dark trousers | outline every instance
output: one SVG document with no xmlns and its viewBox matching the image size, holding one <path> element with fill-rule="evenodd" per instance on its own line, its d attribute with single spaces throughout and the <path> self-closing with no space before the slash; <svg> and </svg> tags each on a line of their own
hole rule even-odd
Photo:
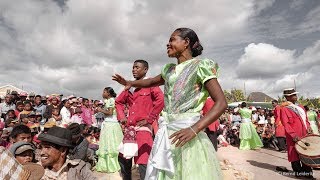
<svg viewBox="0 0 320 180">
<path fill-rule="evenodd" d="M 205 131 L 207 135 L 211 141 L 216 151 L 218 150 L 217 147 L 218 142 L 217 141 L 217 131 L 211 131 L 207 128 Z"/>
<path fill-rule="evenodd" d="M 286 138 L 284 137 L 277 137 L 279 151 L 285 150 L 286 148 Z"/>
<path fill-rule="evenodd" d="M 296 175 L 297 176 L 312 176 L 312 168 L 304 164 L 300 161 L 293 161 L 295 162 L 291 162 L 291 164 L 292 168 Z"/>
<path fill-rule="evenodd" d="M 122 157 L 119 156 L 118 159 L 121 169 L 121 175 L 123 180 L 132 180 L 132 175 L 131 171 L 132 165 L 132 158 L 130 159 L 126 159 Z"/>
<path fill-rule="evenodd" d="M 121 169 L 121 175 L 123 180 L 132 180 L 132 158 L 130 159 L 126 159 L 122 157 L 119 156 L 118 159 Z M 144 180 L 146 172 L 147 165 L 141 164 L 140 163 L 138 168 L 139 172 L 140 178 L 142 180 Z"/>
<path fill-rule="evenodd" d="M 140 179 L 140 180 L 144 180 L 145 178 L 146 171 L 147 165 L 141 164 L 139 164 L 138 171 L 139 169 Z"/>
</svg>

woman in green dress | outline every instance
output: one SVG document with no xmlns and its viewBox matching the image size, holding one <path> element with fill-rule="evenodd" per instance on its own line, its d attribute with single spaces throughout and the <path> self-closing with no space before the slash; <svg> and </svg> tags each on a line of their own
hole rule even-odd
<svg viewBox="0 0 320 180">
<path fill-rule="evenodd" d="M 243 102 L 239 111 L 241 118 L 240 131 L 239 135 L 240 141 L 240 145 L 239 149 L 242 150 L 246 150 L 255 149 L 263 147 L 263 143 L 262 143 L 261 139 L 257 133 L 256 129 L 252 122 L 251 123 L 252 115 L 252 110 L 251 110 L 247 108 L 247 104 L 244 102 Z"/>
<path fill-rule="evenodd" d="M 216 152 L 210 140 L 203 130 L 215 120 L 223 113 L 227 106 L 225 98 L 217 79 L 218 75 L 218 66 L 213 60 L 196 57 L 202 53 L 203 48 L 195 32 L 188 28 L 178 28 L 172 34 L 167 45 L 167 53 L 169 57 L 177 59 L 177 64 L 171 63 L 165 65 L 162 69 L 161 74 L 153 78 L 135 81 L 128 81 L 116 73 L 112 79 L 127 87 L 147 87 L 164 85 L 165 107 L 163 111 L 163 118 L 159 118 L 159 129 L 156 135 L 148 163 L 145 180 L 161 179 L 190 180 L 199 179 L 206 180 L 219 179 L 223 179 L 219 162 L 216 156 Z M 203 117 L 199 115 L 209 94 L 215 102 L 215 106 Z"/>
<path fill-rule="evenodd" d="M 308 106 L 304 106 L 304 107 L 307 112 L 308 121 L 309 121 L 311 129 L 312 129 L 313 133 L 313 134 L 320 135 L 318 125 L 319 124 L 317 118 L 317 113 L 315 111 L 311 110 L 310 110 Z"/>
<path fill-rule="evenodd" d="M 104 113 L 106 117 L 105 118 L 103 123 L 102 123 L 100 136 L 99 143 L 99 149 L 97 150 L 98 160 L 96 167 L 96 170 L 99 172 L 113 173 L 120 170 L 120 166 L 118 160 L 119 151 L 118 148 L 123 138 L 122 130 L 118 121 L 117 120 L 115 112 L 115 100 L 116 94 L 111 87 L 106 87 L 104 90 L 102 95 L 104 99 L 105 106 L 103 109 L 98 107 L 98 111 Z"/>
</svg>

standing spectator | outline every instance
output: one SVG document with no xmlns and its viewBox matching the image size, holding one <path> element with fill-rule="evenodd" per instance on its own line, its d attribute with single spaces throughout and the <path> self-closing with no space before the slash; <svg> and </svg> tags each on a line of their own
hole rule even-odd
<svg viewBox="0 0 320 180">
<path fill-rule="evenodd" d="M 44 118 L 44 115 L 46 110 L 46 106 L 47 105 L 43 104 L 41 95 L 36 95 L 34 102 L 34 108 L 35 112 L 39 113 L 43 116 L 41 117 Z"/>
<path fill-rule="evenodd" d="M 70 160 L 67 157 L 69 149 L 72 147 L 72 135 L 70 130 L 56 126 L 49 129 L 48 133 L 41 133 L 38 138 L 41 142 L 41 163 L 45 170 L 44 179 L 54 179 L 58 180 L 62 179 L 75 180 L 92 180 L 97 178 L 93 176 L 93 172 L 90 169 L 89 165 L 83 161 L 79 159 Z"/>
<path fill-rule="evenodd" d="M 58 109 L 59 113 L 60 111 L 59 105 L 60 101 L 60 98 L 57 96 L 51 95 L 53 96 L 49 96 L 48 100 L 50 104 L 48 105 L 47 105 L 45 113 L 43 114 L 44 118 L 49 119 L 52 117 L 52 112 L 54 108 Z"/>
<path fill-rule="evenodd" d="M 278 101 L 273 99 L 272 104 L 274 108 L 275 126 L 275 135 L 277 139 L 278 143 L 279 151 L 284 152 L 285 152 L 286 144 L 285 137 L 285 130 L 283 125 L 282 124 L 280 114 L 281 107 L 278 105 Z"/>
<path fill-rule="evenodd" d="M 295 173 L 295 175 L 299 177 L 303 176 L 307 176 L 308 178 L 312 178 L 312 169 L 308 166 L 301 162 L 298 154 L 295 148 L 295 145 L 298 141 L 309 133 L 312 133 L 309 122 L 307 119 L 306 111 L 304 109 L 302 105 L 296 105 L 297 101 L 297 93 L 294 88 L 292 88 L 283 90 L 283 94 L 288 102 L 282 103 L 281 114 L 281 120 L 286 132 L 286 137 L 288 156 L 288 160 L 291 164 L 292 168 Z"/>
<path fill-rule="evenodd" d="M 0 112 L 1 118 L 5 118 L 5 116 L 8 110 L 15 110 L 16 108 L 16 107 L 12 100 L 12 95 L 8 94 L 5 97 L 5 102 L 1 103 L 0 104 Z"/>
<path fill-rule="evenodd" d="M 71 122 L 71 117 L 70 106 L 71 108 L 70 101 L 67 99 L 66 99 L 62 101 L 63 106 L 60 112 L 60 114 L 62 118 L 61 124 L 63 128 L 64 127 L 68 126 Z"/>
<path fill-rule="evenodd" d="M 134 159 L 136 164 L 140 165 L 139 166 L 140 179 L 144 179 L 146 173 L 146 169 L 153 142 L 151 126 L 154 121 L 158 119 L 160 113 L 163 108 L 164 104 L 164 97 L 162 91 L 157 85 L 156 87 L 146 88 L 133 88 L 124 91 L 117 97 L 116 102 L 116 107 L 118 119 L 127 126 L 131 126 L 135 127 L 136 131 L 136 139 L 138 146 L 138 155 Z M 139 80 L 146 79 L 146 74 L 149 68 L 148 63 L 144 60 L 136 60 L 133 64 L 132 72 L 134 79 Z M 123 175 L 123 179 L 131 179 L 131 175 L 132 159 L 125 159 L 121 157 L 119 159 L 121 167 L 121 171 Z M 127 105 L 129 113 L 126 118 L 125 111 Z"/>
<path fill-rule="evenodd" d="M 81 110 L 82 112 L 81 117 L 82 115 L 83 122 L 89 126 L 91 126 L 93 122 L 92 123 L 93 111 L 89 104 L 89 100 L 87 98 L 83 98 L 82 101 L 82 105 Z"/>
</svg>

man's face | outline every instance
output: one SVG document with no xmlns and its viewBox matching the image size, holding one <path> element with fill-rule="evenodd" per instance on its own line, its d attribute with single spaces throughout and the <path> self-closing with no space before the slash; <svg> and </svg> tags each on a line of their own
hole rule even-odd
<svg viewBox="0 0 320 180">
<path fill-rule="evenodd" d="M 16 138 L 15 137 L 14 142 L 17 142 L 22 141 L 31 143 L 32 141 L 32 139 L 31 134 L 21 133 L 23 134 L 18 134 Z"/>
<path fill-rule="evenodd" d="M 19 112 L 23 111 L 24 105 L 23 104 L 19 104 L 17 107 L 17 109 Z"/>
<path fill-rule="evenodd" d="M 137 62 L 133 64 L 133 67 L 132 72 L 133 76 L 135 79 L 139 79 L 143 78 L 146 74 L 148 69 L 144 66 L 144 64 Z"/>
<path fill-rule="evenodd" d="M 289 101 L 293 103 L 296 103 L 298 98 L 296 94 L 289 96 L 285 96 L 285 98 Z"/>
<path fill-rule="evenodd" d="M 5 102 L 7 103 L 11 103 L 12 97 L 11 99 L 11 95 L 6 95 L 5 98 Z"/>
<path fill-rule="evenodd" d="M 61 146 L 60 148 L 53 144 L 48 142 L 43 142 L 45 141 L 41 142 L 41 162 L 42 166 L 47 167 L 51 167 L 57 163 L 60 159 L 60 158 L 64 158 L 62 156 L 64 152 L 63 153 Z"/>
<path fill-rule="evenodd" d="M 279 104 L 275 102 L 272 102 L 272 106 L 275 107 Z"/>
<path fill-rule="evenodd" d="M 32 150 L 29 150 L 25 151 L 20 154 L 15 156 L 15 157 L 19 163 L 23 165 L 29 162 L 32 162 L 33 156 L 33 152 Z"/>
<path fill-rule="evenodd" d="M 35 103 L 36 105 L 40 105 L 41 103 L 41 98 L 40 97 L 36 97 L 35 99 Z"/>
</svg>

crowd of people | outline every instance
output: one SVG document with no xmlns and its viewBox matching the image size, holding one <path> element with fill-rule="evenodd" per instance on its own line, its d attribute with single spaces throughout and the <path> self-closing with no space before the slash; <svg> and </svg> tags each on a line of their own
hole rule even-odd
<svg viewBox="0 0 320 180">
<path fill-rule="evenodd" d="M 276 100 L 271 101 L 273 108 L 257 106 L 250 106 L 249 108 L 252 112 L 251 121 L 254 126 L 257 133 L 259 137 L 263 144 L 263 147 L 271 149 L 282 152 L 286 152 L 285 131 L 280 119 L 279 108 L 281 104 Z M 222 115 L 218 118 L 219 124 L 217 130 L 218 147 L 231 145 L 233 146 L 240 147 L 240 127 L 242 118 L 239 111 L 241 104 L 239 104 L 239 107 L 228 107 Z M 312 126 L 313 133 L 319 135 L 320 133 L 319 129 L 320 125 L 320 109 L 309 108 L 308 106 L 304 106 L 307 112 L 308 120 Z M 277 118 L 276 113 L 279 113 L 278 117 Z"/>
<path fill-rule="evenodd" d="M 161 180 L 176 179 L 192 180 L 197 179 L 224 179 L 216 153 L 218 147 L 232 145 L 237 146 L 242 150 L 264 147 L 271 148 L 284 152 L 287 145 L 289 159 L 295 172 L 310 171 L 301 165 L 296 153 L 292 148 L 292 142 L 296 142 L 309 131 L 309 123 L 314 133 L 319 133 L 318 126 L 319 112 L 315 112 L 310 108 L 306 107 L 309 122 L 305 125 L 306 129 L 301 132 L 291 127 L 292 123 L 287 123 L 284 112 L 285 108 L 294 108 L 298 113 L 303 110 L 292 103 L 280 108 L 277 101 L 273 101 L 274 109 L 268 109 L 257 107 L 249 106 L 244 102 L 235 108 L 228 108 L 223 92 L 217 80 L 219 69 L 218 64 L 209 59 L 201 59 L 196 57 L 202 53 L 203 48 L 197 35 L 194 31 L 188 28 L 178 28 L 171 34 L 167 47 L 167 53 L 169 57 L 177 59 L 177 64 L 170 63 L 165 65 L 158 76 L 151 78 L 146 77 L 149 66 L 146 60 L 135 60 L 132 67 L 132 74 L 136 81 L 127 81 L 120 75 L 116 74 L 111 78 L 125 87 L 119 95 L 110 87 L 103 88 L 102 100 L 92 100 L 82 97 L 69 96 L 63 98 L 59 93 L 46 96 L 13 92 L 5 96 L 0 105 L 1 120 L 0 125 L 1 138 L 0 142 L 1 160 L 10 161 L 13 166 L 2 169 L 2 174 L 28 179 L 21 177 L 37 176 L 41 179 L 96 179 L 92 170 L 108 173 L 119 172 L 124 180 L 132 180 L 131 170 L 134 162 L 139 172 L 140 179 L 157 179 Z M 288 101 L 295 93 L 285 94 Z M 159 85 L 164 85 L 164 93 L 160 90 Z M 297 120 L 296 127 L 304 126 Z M 31 172 L 24 169 L 32 167 Z M 287 136 L 290 132 L 293 138 Z"/>
</svg>

